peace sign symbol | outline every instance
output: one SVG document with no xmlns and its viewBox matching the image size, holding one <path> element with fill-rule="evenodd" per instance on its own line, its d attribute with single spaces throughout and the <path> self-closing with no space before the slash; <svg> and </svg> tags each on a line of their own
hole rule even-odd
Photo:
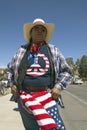
<svg viewBox="0 0 87 130">
<path fill-rule="evenodd" d="M 38 53 L 36 57 L 34 58 L 36 58 L 36 62 L 30 66 L 31 67 L 27 69 L 26 74 L 33 76 L 40 76 L 44 74 L 48 71 L 49 67 L 49 60 L 48 59 L 44 54 Z M 39 65 L 38 61 L 38 57 L 44 58 L 43 59 L 45 62 L 45 68 L 44 69 Z"/>
</svg>

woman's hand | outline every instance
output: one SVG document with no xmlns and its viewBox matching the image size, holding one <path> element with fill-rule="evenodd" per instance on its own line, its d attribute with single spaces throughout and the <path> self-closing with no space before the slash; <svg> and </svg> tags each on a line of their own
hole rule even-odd
<svg viewBox="0 0 87 130">
<path fill-rule="evenodd" d="M 14 94 L 18 94 L 18 90 L 16 85 L 13 85 L 11 89 L 11 93 Z"/>
<path fill-rule="evenodd" d="M 53 99 L 57 99 L 61 94 L 59 90 L 56 88 L 52 88 L 50 91 L 50 92 L 52 95 Z"/>
</svg>

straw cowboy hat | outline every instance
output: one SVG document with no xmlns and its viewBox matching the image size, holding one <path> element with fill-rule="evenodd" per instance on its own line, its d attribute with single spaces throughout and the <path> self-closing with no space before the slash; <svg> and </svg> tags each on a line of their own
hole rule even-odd
<svg viewBox="0 0 87 130">
<path fill-rule="evenodd" d="M 38 18 L 34 20 L 33 23 L 28 23 L 24 24 L 24 37 L 26 42 L 29 43 L 31 37 L 30 34 L 29 34 L 32 28 L 37 25 L 41 25 L 45 27 L 47 29 L 47 33 L 45 41 L 46 41 L 47 44 L 50 40 L 54 31 L 54 24 L 50 23 L 44 23 L 46 22 L 42 19 Z"/>
</svg>

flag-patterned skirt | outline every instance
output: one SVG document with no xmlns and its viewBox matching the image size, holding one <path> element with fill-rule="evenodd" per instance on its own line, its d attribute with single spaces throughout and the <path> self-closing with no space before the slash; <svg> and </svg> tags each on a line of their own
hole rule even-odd
<svg viewBox="0 0 87 130">
<path fill-rule="evenodd" d="M 57 130 L 65 130 L 65 128 L 62 120 L 60 116 L 59 117 L 58 108 L 55 100 L 53 100 L 51 94 L 49 92 L 45 91 L 38 92 L 34 92 L 30 94 L 24 91 L 22 91 L 18 94 L 20 94 L 20 97 L 24 106 L 26 107 L 28 111 L 32 113 L 36 120 L 41 130 L 48 130 L 52 129 Z"/>
</svg>

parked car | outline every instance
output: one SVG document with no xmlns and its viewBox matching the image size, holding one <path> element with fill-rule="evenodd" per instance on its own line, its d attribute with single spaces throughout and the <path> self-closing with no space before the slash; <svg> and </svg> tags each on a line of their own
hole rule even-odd
<svg viewBox="0 0 87 130">
<path fill-rule="evenodd" d="M 0 94 L 2 95 L 6 95 L 4 94 L 8 93 L 8 88 L 10 87 L 9 84 L 8 80 L 4 78 L 0 79 Z"/>
<path fill-rule="evenodd" d="M 73 78 L 73 84 L 83 84 L 83 80 L 80 78 Z"/>
<path fill-rule="evenodd" d="M 6 79 L 2 79 L 1 81 L 1 85 L 6 86 L 4 87 L 8 87 L 8 80 Z"/>
</svg>

